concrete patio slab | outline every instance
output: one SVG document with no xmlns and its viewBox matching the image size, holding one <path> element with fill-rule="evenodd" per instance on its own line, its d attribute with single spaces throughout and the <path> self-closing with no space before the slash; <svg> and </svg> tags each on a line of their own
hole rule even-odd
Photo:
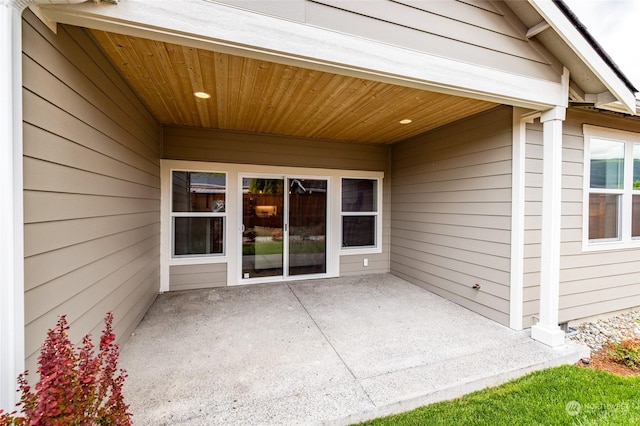
<svg viewBox="0 0 640 426">
<path fill-rule="evenodd" d="M 120 364 L 129 374 L 125 387 L 125 397 L 134 415 L 135 425 L 295 425 L 346 424 L 406 410 L 432 402 L 457 397 L 472 391 L 501 383 L 533 370 L 575 361 L 588 354 L 588 348 L 572 344 L 553 349 L 530 339 L 527 332 L 515 332 L 390 274 L 188 291 L 161 294 L 121 351 Z"/>
</svg>

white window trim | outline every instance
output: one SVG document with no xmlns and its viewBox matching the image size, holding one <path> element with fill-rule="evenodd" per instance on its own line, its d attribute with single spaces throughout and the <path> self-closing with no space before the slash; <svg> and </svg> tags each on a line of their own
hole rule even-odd
<svg viewBox="0 0 640 426">
<path fill-rule="evenodd" d="M 226 257 L 227 249 L 227 215 L 228 201 L 227 203 L 228 181 L 229 177 L 227 172 L 221 171 L 209 170 L 189 169 L 173 167 L 169 171 L 169 184 L 171 188 L 169 190 L 169 204 L 170 208 L 169 212 L 170 220 L 170 255 L 172 260 L 183 259 L 207 258 L 208 259 Z M 174 212 L 172 207 L 173 205 L 172 177 L 174 171 L 212 173 L 225 174 L 225 212 Z M 199 254 L 181 255 L 175 255 L 175 235 L 174 228 L 175 224 L 174 219 L 181 217 L 223 217 L 223 234 L 222 239 L 223 245 L 223 249 L 222 253 Z"/>
<path fill-rule="evenodd" d="M 371 176 L 353 175 L 350 174 L 341 176 L 339 182 L 337 183 L 339 196 L 339 235 L 340 255 L 351 255 L 374 254 L 382 253 L 382 234 L 383 228 L 382 224 L 383 220 L 382 202 L 383 194 L 382 190 L 383 180 L 381 175 L 377 176 L 369 175 Z M 377 181 L 377 203 L 375 212 L 342 212 L 342 179 L 368 179 Z M 343 216 L 376 216 L 375 246 L 357 247 L 342 247 L 342 240 L 343 235 L 342 231 L 342 220 Z"/>
<path fill-rule="evenodd" d="M 384 220 L 382 206 L 384 172 L 368 171 L 352 171 L 333 169 L 267 166 L 225 163 L 216 163 L 180 160 L 172 160 L 162 159 L 161 164 L 161 231 L 160 246 L 161 270 L 160 277 L 161 283 L 160 292 L 170 291 L 170 266 L 221 263 L 227 263 L 227 285 L 231 286 L 241 284 L 238 273 L 239 263 L 238 253 L 240 249 L 238 236 L 241 231 L 241 211 L 234 215 L 233 210 L 238 210 L 241 202 L 239 184 L 239 175 L 294 175 L 308 177 L 328 178 L 328 188 L 332 188 L 328 196 L 328 223 L 334 224 L 327 230 L 328 245 L 327 250 L 327 277 L 337 277 L 340 273 L 340 256 L 375 253 L 382 253 L 382 224 Z M 224 242 L 225 248 L 225 255 L 171 258 L 171 174 L 171 170 L 185 170 L 226 173 L 226 215 Z M 341 250 L 341 209 L 341 177 L 378 179 L 378 198 L 379 220 L 377 227 L 377 247 L 345 250 Z M 305 279 L 309 277 L 303 276 L 299 279 Z"/>
<path fill-rule="evenodd" d="M 640 191 L 633 191 L 633 145 L 640 143 L 640 134 L 621 130 L 606 128 L 584 124 L 583 128 L 584 142 L 584 166 L 583 185 L 582 250 L 586 252 L 640 248 L 640 238 L 631 238 L 631 215 L 632 207 L 631 203 L 633 194 L 640 195 Z M 620 209 L 620 218 L 619 227 L 620 239 L 593 241 L 589 241 L 589 210 L 590 180 L 590 149 L 591 137 L 625 143 L 624 189 L 597 189 L 596 193 L 622 194 L 622 199 Z"/>
</svg>

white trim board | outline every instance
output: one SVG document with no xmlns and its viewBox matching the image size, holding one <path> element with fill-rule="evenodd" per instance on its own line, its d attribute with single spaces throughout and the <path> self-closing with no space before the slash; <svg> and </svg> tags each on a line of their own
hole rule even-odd
<svg viewBox="0 0 640 426">
<path fill-rule="evenodd" d="M 116 6 L 87 3 L 65 6 L 40 6 L 41 15 L 52 21 L 159 40 L 249 57 L 262 59 L 409 87 L 535 109 L 546 109 L 557 105 L 566 106 L 568 99 L 568 88 L 560 75 L 557 81 L 546 81 L 407 49 L 368 39 L 269 16 L 207 1 L 197 0 L 185 0 L 178 2 L 159 2 L 155 0 L 129 0 Z"/>
<path fill-rule="evenodd" d="M 21 10 L 14 9 L 8 4 L 0 8 L 0 94 L 0 128 L 2 132 L 0 139 L 0 197 L 2 204 L 0 211 L 0 407 L 10 412 L 14 409 L 18 396 L 16 392 L 18 374 L 24 372 L 24 250 L 23 231 L 22 124 L 22 27 Z"/>
</svg>

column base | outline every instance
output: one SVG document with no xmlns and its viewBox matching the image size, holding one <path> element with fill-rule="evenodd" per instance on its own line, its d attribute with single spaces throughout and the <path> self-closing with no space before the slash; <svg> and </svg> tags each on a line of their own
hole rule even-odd
<svg viewBox="0 0 640 426">
<path fill-rule="evenodd" d="M 565 342 L 565 332 L 557 326 L 551 328 L 540 324 L 537 324 L 531 327 L 531 338 L 552 347 L 562 346 Z"/>
</svg>

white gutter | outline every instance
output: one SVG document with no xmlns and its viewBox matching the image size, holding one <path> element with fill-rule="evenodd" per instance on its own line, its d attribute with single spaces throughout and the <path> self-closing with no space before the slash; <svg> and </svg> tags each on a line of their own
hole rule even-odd
<svg viewBox="0 0 640 426">
<path fill-rule="evenodd" d="M 28 7 L 44 4 L 65 4 L 80 3 L 87 0 L 1 0 L 0 7 L 0 95 L 0 167 L 0 198 L 2 205 L 0 209 L 0 408 L 12 412 L 18 400 L 17 385 L 17 376 L 24 371 L 25 350 L 24 337 L 24 286 L 23 183 L 22 86 L 22 13 Z"/>
</svg>

